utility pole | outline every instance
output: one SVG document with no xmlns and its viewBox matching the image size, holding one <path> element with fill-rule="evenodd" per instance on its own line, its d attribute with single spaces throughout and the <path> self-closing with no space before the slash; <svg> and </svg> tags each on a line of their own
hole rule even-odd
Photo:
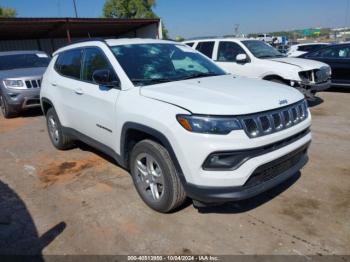
<svg viewBox="0 0 350 262">
<path fill-rule="evenodd" d="M 77 6 L 76 5 L 76 0 L 73 0 L 74 9 L 75 13 L 75 17 L 78 18 Z"/>
</svg>

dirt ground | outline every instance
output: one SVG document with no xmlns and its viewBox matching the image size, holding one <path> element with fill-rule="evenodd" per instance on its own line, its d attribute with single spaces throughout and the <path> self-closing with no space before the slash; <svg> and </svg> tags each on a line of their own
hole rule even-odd
<svg viewBox="0 0 350 262">
<path fill-rule="evenodd" d="M 145 206 L 135 191 L 129 174 L 116 166 L 110 159 L 82 144 L 76 149 L 69 151 L 58 151 L 53 148 L 47 134 L 44 117 L 40 115 L 40 111 L 28 112 L 21 117 L 9 120 L 0 118 L 0 253 L 87 254 L 266 254 L 324 255 L 333 254 L 350 254 L 350 93 L 327 92 L 321 94 L 318 103 L 312 108 L 313 118 L 313 140 L 310 152 L 310 163 L 294 178 L 275 189 L 248 201 L 236 203 L 229 203 L 219 207 L 204 208 L 199 210 L 193 207 L 190 201 L 178 211 L 171 214 L 159 214 Z"/>
</svg>

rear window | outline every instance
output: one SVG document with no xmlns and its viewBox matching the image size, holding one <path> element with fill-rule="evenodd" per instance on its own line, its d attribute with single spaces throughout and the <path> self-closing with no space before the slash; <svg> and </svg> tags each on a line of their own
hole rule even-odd
<svg viewBox="0 0 350 262">
<path fill-rule="evenodd" d="M 55 64 L 55 67 L 56 71 L 60 73 L 61 75 L 78 79 L 80 79 L 81 66 L 82 50 L 80 49 L 76 49 L 72 50 L 66 51 L 60 54 Z"/>
<path fill-rule="evenodd" d="M 197 50 L 205 55 L 210 58 L 212 58 L 213 51 L 214 47 L 214 43 L 216 43 L 213 41 L 211 42 L 199 42 L 196 48 L 196 50 Z"/>
<path fill-rule="evenodd" d="M 299 46 L 298 48 L 298 51 L 306 52 L 310 52 L 315 51 L 321 48 L 327 46 L 325 45 L 307 45 L 303 46 Z"/>
<path fill-rule="evenodd" d="M 30 54 L 20 54 L 8 55 L 0 56 L 0 70 L 8 70 L 24 68 L 32 68 L 43 67 L 47 67 L 50 61 L 50 59 L 46 54 L 42 53 L 34 53 Z"/>
</svg>

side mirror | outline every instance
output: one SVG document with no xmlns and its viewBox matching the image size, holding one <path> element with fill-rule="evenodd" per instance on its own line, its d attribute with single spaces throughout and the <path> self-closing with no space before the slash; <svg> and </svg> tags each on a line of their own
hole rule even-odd
<svg viewBox="0 0 350 262">
<path fill-rule="evenodd" d="M 113 78 L 113 73 L 108 69 L 100 69 L 94 71 L 92 77 L 93 80 L 96 84 L 104 86 L 118 87 L 120 86 L 120 82 L 114 77 Z"/>
<path fill-rule="evenodd" d="M 236 57 L 236 62 L 240 64 L 243 64 L 248 62 L 248 58 L 246 54 L 238 54 Z"/>
</svg>

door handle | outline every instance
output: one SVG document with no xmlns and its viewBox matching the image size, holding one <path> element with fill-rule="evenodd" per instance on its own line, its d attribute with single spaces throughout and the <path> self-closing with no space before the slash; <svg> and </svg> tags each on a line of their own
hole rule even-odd
<svg viewBox="0 0 350 262">
<path fill-rule="evenodd" d="M 52 82 L 51 85 L 55 87 L 58 85 L 54 82 Z"/>
<path fill-rule="evenodd" d="M 81 95 L 84 93 L 82 89 L 81 88 L 77 88 L 74 90 L 76 94 Z"/>
</svg>

